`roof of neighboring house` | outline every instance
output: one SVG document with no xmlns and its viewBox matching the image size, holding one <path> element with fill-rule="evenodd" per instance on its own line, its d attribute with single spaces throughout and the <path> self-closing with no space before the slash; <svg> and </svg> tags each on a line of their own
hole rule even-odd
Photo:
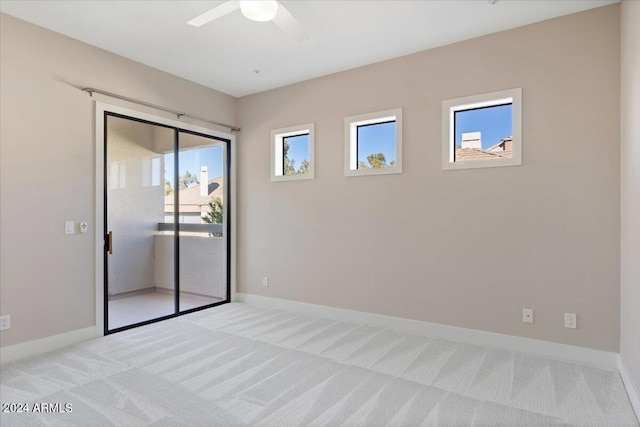
<svg viewBox="0 0 640 427">
<path fill-rule="evenodd" d="M 470 148 L 464 148 L 456 147 L 455 156 L 455 161 L 483 160 L 501 158 L 512 158 L 512 137 L 508 137 L 503 139 L 498 143 L 486 149 Z"/>
<path fill-rule="evenodd" d="M 200 185 L 198 184 L 179 191 L 179 200 L 180 212 L 189 213 L 201 213 L 201 206 L 206 206 L 212 199 L 217 197 L 224 201 L 223 177 L 221 176 L 208 181 L 208 196 L 200 196 Z M 174 212 L 174 196 L 172 192 L 171 194 L 165 196 L 165 212 Z"/>
</svg>

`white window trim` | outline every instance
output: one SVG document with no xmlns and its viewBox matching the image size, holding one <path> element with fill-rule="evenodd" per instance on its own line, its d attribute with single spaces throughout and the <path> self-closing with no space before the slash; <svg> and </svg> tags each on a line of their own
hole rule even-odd
<svg viewBox="0 0 640 427">
<path fill-rule="evenodd" d="M 271 130 L 271 181 L 282 181 L 301 180 L 314 179 L 315 175 L 314 135 L 315 131 L 314 122 L 306 124 Z M 309 133 L 309 173 L 296 175 L 278 175 L 276 171 L 282 171 L 283 167 L 282 160 L 283 138 L 291 136 L 299 135 Z"/>
<path fill-rule="evenodd" d="M 402 173 L 402 108 L 383 111 L 348 117 L 345 118 L 345 176 L 355 176 L 372 175 L 395 174 Z M 358 126 L 387 122 L 390 121 L 396 121 L 395 134 L 395 165 L 384 168 L 379 168 L 357 169 L 357 130 Z"/>
<path fill-rule="evenodd" d="M 508 166 L 518 166 L 522 164 L 522 88 L 516 88 L 507 90 L 442 101 L 442 170 L 450 170 L 484 168 Z M 475 160 L 460 162 L 454 162 L 455 139 L 454 128 L 454 112 L 463 110 L 502 104 L 512 102 L 512 158 L 505 158 L 485 160 Z"/>
</svg>

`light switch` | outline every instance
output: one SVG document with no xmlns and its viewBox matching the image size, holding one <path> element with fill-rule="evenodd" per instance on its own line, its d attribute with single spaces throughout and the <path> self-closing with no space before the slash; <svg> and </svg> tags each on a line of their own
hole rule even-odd
<svg viewBox="0 0 640 427">
<path fill-rule="evenodd" d="M 65 234 L 75 234 L 75 221 L 65 221 Z"/>
</svg>

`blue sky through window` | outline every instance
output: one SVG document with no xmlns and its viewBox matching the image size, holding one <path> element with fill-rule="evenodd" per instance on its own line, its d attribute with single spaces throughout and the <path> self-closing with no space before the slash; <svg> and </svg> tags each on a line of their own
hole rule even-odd
<svg viewBox="0 0 640 427">
<path fill-rule="evenodd" d="M 363 126 L 359 126 L 357 130 L 357 140 L 358 146 L 357 148 L 358 162 L 363 162 L 368 165 L 367 159 L 367 155 L 380 153 L 384 154 L 387 165 L 396 160 L 395 140 L 396 122 L 392 122 Z"/>
<path fill-rule="evenodd" d="M 309 134 L 302 134 L 304 135 L 293 136 L 284 138 L 289 144 L 289 149 L 287 155 L 290 160 L 295 161 L 294 165 L 295 165 L 296 170 L 300 168 L 301 162 L 305 160 L 309 161 Z"/>
<path fill-rule="evenodd" d="M 470 110 L 455 112 L 455 142 L 456 146 L 460 146 L 462 141 L 462 134 L 470 132 L 481 132 L 482 148 L 485 149 L 498 143 L 502 139 L 512 135 L 512 104 Z"/>
<path fill-rule="evenodd" d="M 207 165 L 209 180 L 223 175 L 223 146 L 217 146 L 213 147 L 209 147 L 184 151 L 180 151 L 179 160 L 179 176 L 182 176 L 187 170 L 199 178 L 200 176 L 200 167 Z M 174 162 L 174 153 L 169 153 L 164 155 L 165 169 L 165 177 L 173 186 Z"/>
</svg>

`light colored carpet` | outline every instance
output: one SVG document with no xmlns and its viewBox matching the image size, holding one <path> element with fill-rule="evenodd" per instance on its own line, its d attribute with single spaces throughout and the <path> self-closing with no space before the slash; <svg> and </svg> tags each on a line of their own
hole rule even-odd
<svg viewBox="0 0 640 427">
<path fill-rule="evenodd" d="M 523 353 L 473 346 L 364 325 L 234 303 L 112 335 L 46 355 L 5 365 L 0 369 L 1 402 L 72 403 L 72 413 L 1 414 L 1 426 L 239 426 L 558 426 L 639 426 L 617 371 L 531 356 Z"/>
</svg>

